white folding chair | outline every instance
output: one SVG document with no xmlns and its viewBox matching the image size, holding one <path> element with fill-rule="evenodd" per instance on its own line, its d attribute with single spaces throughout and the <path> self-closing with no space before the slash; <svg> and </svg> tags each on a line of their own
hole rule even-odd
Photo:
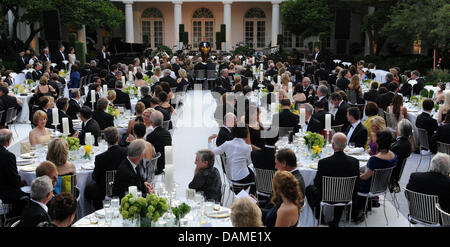
<svg viewBox="0 0 450 247">
<path fill-rule="evenodd" d="M 420 167 L 423 155 L 421 151 L 422 149 L 423 148 L 427 150 L 431 149 L 429 147 L 429 143 L 428 134 L 426 130 L 421 128 L 417 128 L 417 129 L 419 133 L 419 144 L 420 160 L 418 165 L 416 169 L 416 173 L 417 172 L 419 167 Z M 428 156 L 432 155 L 431 154 L 427 155 Z"/>
<path fill-rule="evenodd" d="M 267 197 L 266 198 L 270 196 L 272 192 L 272 180 L 276 170 L 272 170 L 255 168 L 255 181 L 257 196 L 258 200 L 261 201 L 259 196 L 265 197 Z"/>
<path fill-rule="evenodd" d="M 408 189 L 404 188 L 405 192 L 405 196 L 408 202 L 409 211 L 408 218 L 411 227 L 411 223 L 417 224 L 418 223 L 425 226 L 439 226 L 439 213 L 435 206 L 438 202 L 438 195 L 429 195 L 412 191 Z"/>
<path fill-rule="evenodd" d="M 439 211 L 441 220 L 441 225 L 444 226 L 450 226 L 450 213 L 448 213 L 441 209 L 440 205 L 439 204 L 438 202 L 436 205 L 435 204 L 437 210 Z"/>
</svg>

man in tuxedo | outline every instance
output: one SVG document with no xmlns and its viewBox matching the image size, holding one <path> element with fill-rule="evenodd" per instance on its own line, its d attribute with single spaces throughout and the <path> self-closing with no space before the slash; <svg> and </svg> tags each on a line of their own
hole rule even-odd
<svg viewBox="0 0 450 247">
<path fill-rule="evenodd" d="M 309 77 L 304 77 L 302 81 L 303 88 L 305 96 L 307 97 L 307 101 L 313 104 L 314 103 L 315 95 L 315 91 L 312 85 L 311 86 L 311 81 Z"/>
<path fill-rule="evenodd" d="M 22 50 L 20 50 L 17 57 L 17 66 L 18 68 L 16 72 L 19 73 L 20 73 L 26 68 L 26 64 L 27 66 L 29 60 L 28 57 L 25 56 L 25 52 Z"/>
<path fill-rule="evenodd" d="M 416 70 L 411 72 L 411 79 L 417 81 L 417 84 L 413 86 L 413 91 L 414 95 L 419 95 L 420 93 L 424 88 L 424 79 L 422 78 L 420 78 L 420 72 Z"/>
<path fill-rule="evenodd" d="M 320 121 L 312 117 L 313 108 L 309 103 L 305 103 L 300 106 L 301 109 L 305 109 L 305 125 L 303 126 L 302 127 L 304 133 L 306 133 L 308 131 L 317 133 L 321 133 L 322 130 Z"/>
<path fill-rule="evenodd" d="M 70 135 L 76 134 L 75 133 L 73 126 L 72 118 L 66 113 L 69 106 L 69 100 L 66 98 L 59 98 L 56 102 L 56 106 L 58 109 L 58 117 L 59 125 L 57 126 L 58 132 L 59 130 L 62 134 L 63 132 L 62 119 L 64 118 L 68 118 L 69 128 Z M 52 123 L 53 115 L 53 111 L 51 111 L 47 113 L 48 119 L 46 126 L 48 128 L 54 129 L 55 127 Z"/>
<path fill-rule="evenodd" d="M 16 98 L 16 97 L 8 95 L 9 91 L 8 87 L 4 86 L 0 86 L 0 100 L 3 106 L 3 110 L 5 110 L 2 116 L 0 123 L 0 125 L 4 124 L 6 120 L 7 110 L 7 109 L 12 108 L 18 109 L 17 110 L 17 112 L 20 112 L 22 109 L 22 107 L 18 102 Z"/>
<path fill-rule="evenodd" d="M 99 68 L 104 69 L 108 69 L 110 61 L 110 54 L 109 50 L 108 53 L 106 50 L 106 46 L 104 45 L 102 45 L 101 50 L 97 53 L 96 58 L 99 61 L 98 66 Z"/>
<path fill-rule="evenodd" d="M 333 125 L 339 125 L 343 124 L 342 130 L 346 130 L 349 124 L 348 120 L 347 119 L 347 110 L 349 107 L 347 103 L 348 102 L 343 101 L 342 96 L 341 98 L 340 94 L 335 92 L 330 95 L 330 100 L 333 106 L 331 113 L 335 115 L 334 116 L 335 121 L 334 121 Z"/>
<path fill-rule="evenodd" d="M 315 47 L 315 49 L 314 60 L 315 60 L 319 63 L 323 62 L 325 60 L 324 56 L 320 51 L 319 47 Z"/>
<path fill-rule="evenodd" d="M 215 72 L 216 68 L 216 64 L 217 63 L 213 62 L 212 58 L 209 58 L 207 59 L 206 70 L 214 70 Z"/>
<path fill-rule="evenodd" d="M 165 165 L 165 153 L 164 146 L 172 146 L 172 138 L 170 132 L 166 130 L 162 127 L 163 119 L 163 115 L 160 111 L 155 111 L 150 116 L 154 130 L 146 136 L 146 140 L 152 144 L 155 148 L 155 151 L 161 153 L 161 157 L 157 160 L 157 170 L 155 171 L 155 175 L 159 175 L 164 171 Z"/>
<path fill-rule="evenodd" d="M 227 141 L 229 141 L 233 139 L 233 137 L 231 133 L 231 127 L 232 129 L 235 125 L 237 121 L 236 116 L 232 113 L 230 112 L 226 114 L 224 118 L 224 125 L 220 127 L 218 135 L 216 141 L 216 146 L 218 147 Z"/>
<path fill-rule="evenodd" d="M 116 127 L 109 127 L 104 130 L 104 138 L 108 145 L 108 150 L 102 153 L 95 156 L 95 167 L 92 176 L 93 183 L 89 184 L 86 188 L 85 195 L 88 200 L 92 200 L 94 208 L 97 210 L 102 208 L 102 201 L 105 197 L 106 193 L 106 172 L 109 171 L 117 170 L 120 164 L 126 159 L 127 155 L 127 150 L 124 148 L 118 145 L 119 139 L 119 133 Z"/>
<path fill-rule="evenodd" d="M 114 126 L 114 117 L 110 114 L 106 112 L 109 102 L 107 98 L 103 97 L 102 97 L 98 100 L 96 108 L 97 107 L 92 117 L 99 124 L 100 130 L 104 130 L 108 127 Z"/>
<path fill-rule="evenodd" d="M 327 69 L 326 71 L 326 64 L 325 62 L 321 62 L 319 66 L 319 68 L 314 74 L 315 78 L 319 81 L 323 80 L 328 81 L 328 78 L 330 73 Z"/>
<path fill-rule="evenodd" d="M 397 89 L 397 84 L 394 82 L 390 82 L 387 86 L 389 92 L 379 95 L 377 99 L 377 105 L 385 111 L 387 111 L 387 107 L 392 103 L 392 99 L 394 98 L 396 89 Z"/>
<path fill-rule="evenodd" d="M 377 102 L 378 94 L 378 84 L 377 82 L 373 82 L 372 81 L 371 86 L 369 91 L 364 93 L 363 98 L 364 100 L 369 101 Z"/>
<path fill-rule="evenodd" d="M 113 195 L 119 197 L 120 199 L 125 196 L 125 192 L 128 190 L 129 186 L 136 186 L 138 190 L 142 192 L 142 196 L 145 198 L 147 193 L 151 193 L 153 189 L 149 183 L 142 180 L 142 175 L 138 166 L 143 165 L 140 163 L 144 157 L 146 145 L 144 140 L 133 140 L 128 147 L 126 159 L 125 157 L 118 167 L 114 180 L 113 191 Z"/>
<path fill-rule="evenodd" d="M 432 111 L 434 107 L 434 102 L 430 99 L 425 99 L 422 104 L 423 108 L 423 112 L 417 116 L 416 123 L 416 127 L 419 128 L 424 129 L 427 131 L 429 143 L 432 143 L 431 139 L 435 131 L 437 130 L 438 126 L 437 120 L 433 118 L 432 113 Z"/>
<path fill-rule="evenodd" d="M 33 66 L 34 70 L 31 73 L 31 79 L 35 81 L 39 81 L 43 74 L 42 71 L 42 67 L 43 67 L 41 63 L 40 62 L 33 64 Z"/>
<path fill-rule="evenodd" d="M 328 106 L 329 104 L 327 99 L 328 95 L 328 87 L 324 85 L 320 85 L 317 89 L 317 100 L 314 102 L 321 102 L 325 110 L 328 111 Z"/>
<path fill-rule="evenodd" d="M 160 79 L 159 83 L 164 82 L 164 81 L 169 83 L 169 84 L 171 88 L 173 87 L 177 87 L 178 83 L 177 83 L 176 79 L 175 79 L 170 76 L 171 72 L 171 70 L 169 69 L 165 69 L 163 72 L 164 76 L 161 78 Z"/>
<path fill-rule="evenodd" d="M 335 122 L 334 121 L 334 119 L 333 115 L 328 112 L 328 110 L 325 110 L 324 107 L 324 103 L 320 101 L 317 101 L 314 105 L 314 112 L 315 112 L 312 116 L 312 118 L 317 119 L 320 123 L 320 129 L 323 130 L 325 129 L 325 119 L 326 114 L 330 114 L 331 116 L 331 123 Z"/>
<path fill-rule="evenodd" d="M 226 93 L 225 97 L 225 101 L 223 104 L 222 100 L 224 98 L 222 97 L 217 105 L 214 117 L 220 126 L 224 125 L 223 124 L 223 120 L 226 114 L 230 112 L 234 114 L 235 115 L 237 115 L 236 109 L 235 107 L 236 103 L 235 99 L 236 99 L 235 95 L 232 93 Z"/>
<path fill-rule="evenodd" d="M 109 89 L 110 87 L 111 89 L 115 87 L 115 83 L 117 79 L 116 74 L 118 71 L 119 73 L 118 66 L 114 64 L 112 65 L 111 66 L 111 70 L 107 75 L 105 79 L 107 83 Z"/>
<path fill-rule="evenodd" d="M 437 153 L 433 158 L 430 163 L 430 167 L 429 171 L 425 172 L 416 172 L 411 174 L 409 181 L 406 188 L 415 192 L 421 193 L 429 195 L 438 195 L 439 203 L 442 209 L 446 212 L 450 212 L 450 180 L 449 176 L 450 168 L 450 159 L 449 155 L 442 153 Z"/>
<path fill-rule="evenodd" d="M 31 197 L 28 205 L 24 209 L 18 227 L 36 227 L 39 223 L 44 222 L 50 222 L 51 220 L 48 211 L 47 203 L 53 198 L 53 186 L 52 181 L 49 177 L 45 175 L 34 179 L 31 184 L 31 191 L 30 195 Z"/>
<path fill-rule="evenodd" d="M 450 114 L 447 114 L 446 117 L 445 121 L 438 127 L 435 134 L 434 133 L 431 139 L 430 148 L 433 153 L 436 153 L 437 149 L 437 142 L 440 142 L 450 144 Z"/>
<path fill-rule="evenodd" d="M 1 162 L 0 169 L 0 198 L 4 204 L 12 204 L 12 209 L 11 216 L 19 216 L 26 204 L 28 197 L 26 193 L 21 190 L 21 186 L 25 184 L 25 182 L 22 182 L 17 168 L 16 161 L 16 156 L 12 153 L 7 150 L 7 148 L 12 142 L 12 132 L 8 129 L 0 129 L 0 158 Z"/>
<path fill-rule="evenodd" d="M 404 96 L 408 97 L 408 98 L 412 96 L 413 87 L 412 86 L 409 82 L 411 79 L 411 71 L 407 70 L 409 71 L 405 71 L 403 75 L 404 82 L 401 86 L 399 92 L 400 93 Z"/>
<path fill-rule="evenodd" d="M 281 127 L 293 127 L 293 132 L 298 132 L 299 128 L 299 116 L 295 114 L 290 111 L 290 106 L 291 104 L 289 99 L 282 99 L 280 102 L 282 109 L 283 110 L 279 113 L 274 114 L 272 121 L 272 125 L 271 123 L 272 128 Z M 278 119 L 278 123 L 274 122 Z"/>
<path fill-rule="evenodd" d="M 72 119 L 77 119 L 77 115 L 80 111 L 81 107 L 81 98 L 80 93 L 78 89 L 71 89 L 70 94 L 69 106 L 66 112 L 67 115 Z"/>
<path fill-rule="evenodd" d="M 151 103 L 152 98 L 150 94 L 149 95 L 150 89 L 148 86 L 145 86 L 140 88 L 141 96 L 143 97 L 137 102 L 142 102 L 145 106 L 145 108 L 149 108 Z"/>
<path fill-rule="evenodd" d="M 131 108 L 130 96 L 126 93 L 122 91 L 123 85 L 122 81 L 118 80 L 115 82 L 115 86 L 116 98 L 113 103 L 116 104 L 121 104 L 125 105 L 125 108 L 130 110 Z"/>
<path fill-rule="evenodd" d="M 63 62 L 64 60 L 68 60 L 67 56 L 64 53 L 65 49 L 64 45 L 61 45 L 59 49 L 55 54 L 55 61 L 53 61 L 57 64 L 57 68 L 60 70 L 64 69 L 65 71 L 65 64 Z"/>
<path fill-rule="evenodd" d="M 225 68 L 220 71 L 220 77 L 216 80 L 220 80 L 222 83 L 223 89 L 224 87 L 227 92 L 231 92 L 232 86 L 232 85 L 228 77 L 229 74 L 228 69 Z"/>
<path fill-rule="evenodd" d="M 351 107 L 347 109 L 347 119 L 350 124 L 347 129 L 346 132 L 348 143 L 354 143 L 355 148 L 356 147 L 364 147 L 367 141 L 368 135 L 367 129 L 363 125 L 360 120 L 360 114 L 361 116 L 359 109 L 356 107 Z"/>
<path fill-rule="evenodd" d="M 262 169 L 271 170 L 275 170 L 275 156 L 276 152 L 275 147 L 275 143 L 279 140 L 278 136 L 271 138 L 264 138 L 264 140 L 265 144 L 263 148 L 258 150 L 253 150 L 251 153 L 251 159 L 253 164 L 255 168 Z"/>
<path fill-rule="evenodd" d="M 199 73 L 196 71 L 204 71 L 204 76 L 206 79 L 206 71 L 207 67 L 205 63 L 203 63 L 203 59 L 200 57 L 199 57 L 196 64 L 194 66 L 194 75 L 195 79 L 197 77 L 197 73 Z M 203 82 L 199 82 L 197 80 L 195 83 L 201 83 Z"/>
<path fill-rule="evenodd" d="M 213 90 L 213 92 L 216 92 L 220 94 L 221 95 L 222 95 L 227 92 L 225 88 L 224 89 L 222 82 L 223 84 L 222 80 L 216 80 L 216 86 Z"/>
<path fill-rule="evenodd" d="M 319 160 L 317 172 L 314 180 L 314 184 L 307 187 L 306 190 L 306 196 L 308 203 L 315 213 L 315 217 L 319 219 L 320 206 L 320 202 L 322 199 L 322 180 L 323 176 L 338 177 L 349 177 L 356 176 L 357 178 L 355 185 L 358 185 L 358 179 L 360 174 L 359 169 L 359 162 L 356 158 L 346 155 L 343 151 L 347 144 L 347 138 L 343 133 L 339 132 L 332 136 L 332 146 L 334 153 L 332 156 Z M 342 214 L 343 208 L 341 207 L 334 207 L 334 217 L 333 221 L 329 223 L 330 226 L 337 227 Z M 355 186 L 353 190 L 353 200 L 355 203 L 357 196 L 357 190 L 358 186 Z"/>
<path fill-rule="evenodd" d="M 98 138 L 100 135 L 100 128 L 98 123 L 96 120 L 92 119 L 92 111 L 90 107 L 84 106 L 83 106 L 80 111 L 80 118 L 82 121 L 82 128 L 81 132 L 75 132 L 74 137 L 80 138 L 80 145 L 85 145 L 85 136 L 87 132 L 90 132 L 91 134 L 94 138 L 95 146 L 98 146 Z"/>
<path fill-rule="evenodd" d="M 397 123 L 396 129 L 396 133 L 397 137 L 395 141 L 391 146 L 390 150 L 397 155 L 397 160 L 398 158 L 397 164 L 394 169 L 392 173 L 391 180 L 391 184 L 396 186 L 400 188 L 398 184 L 401 177 L 400 171 L 403 169 L 403 161 L 409 157 L 411 153 L 411 145 L 409 141 L 409 137 L 411 137 L 412 133 L 413 127 L 409 120 L 404 119 Z"/>
<path fill-rule="evenodd" d="M 40 60 L 44 62 L 52 62 L 51 59 L 50 53 L 49 52 L 49 48 L 47 47 L 43 49 L 43 54 L 40 56 Z"/>
</svg>

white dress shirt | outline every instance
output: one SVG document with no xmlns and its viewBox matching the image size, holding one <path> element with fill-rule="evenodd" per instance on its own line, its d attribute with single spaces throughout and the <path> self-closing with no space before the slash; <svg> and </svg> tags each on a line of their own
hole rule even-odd
<svg viewBox="0 0 450 247">
<path fill-rule="evenodd" d="M 243 179 L 249 175 L 248 165 L 252 163 L 250 154 L 252 150 L 251 146 L 246 143 L 242 138 L 234 138 L 233 140 L 227 141 L 218 147 L 217 147 L 212 143 L 208 143 L 208 148 L 216 154 L 221 154 L 225 153 L 227 157 L 229 167 L 231 171 L 231 180 L 237 181 Z"/>
<path fill-rule="evenodd" d="M 349 143 L 352 135 L 355 129 L 361 121 L 359 119 L 358 121 L 351 125 L 351 127 L 347 135 L 347 144 Z"/>
</svg>

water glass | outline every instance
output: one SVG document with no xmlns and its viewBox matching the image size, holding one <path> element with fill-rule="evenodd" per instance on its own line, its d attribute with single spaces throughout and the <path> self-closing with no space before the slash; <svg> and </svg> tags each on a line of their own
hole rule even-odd
<svg viewBox="0 0 450 247">
<path fill-rule="evenodd" d="M 111 207 L 114 209 L 119 209 L 120 205 L 120 202 L 119 197 L 113 197 L 111 200 Z"/>
<path fill-rule="evenodd" d="M 214 203 L 215 203 L 214 200 L 207 200 L 205 203 L 205 213 L 208 214 L 212 212 L 213 211 Z"/>
<path fill-rule="evenodd" d="M 181 218 L 179 222 L 180 222 L 180 227 L 187 227 L 188 225 L 188 219 L 184 218 Z"/>
<path fill-rule="evenodd" d="M 349 142 L 349 145 L 348 143 L 349 148 L 352 148 L 350 149 L 355 148 L 355 143 L 353 142 Z"/>
<path fill-rule="evenodd" d="M 110 226 L 112 222 L 112 220 L 114 216 L 114 210 L 111 208 L 105 208 L 105 224 L 108 226 Z"/>
<path fill-rule="evenodd" d="M 111 200 L 108 198 L 107 200 L 106 197 L 104 201 L 103 199 L 103 208 L 106 208 L 104 209 L 109 208 L 110 208 L 111 204 Z"/>
</svg>

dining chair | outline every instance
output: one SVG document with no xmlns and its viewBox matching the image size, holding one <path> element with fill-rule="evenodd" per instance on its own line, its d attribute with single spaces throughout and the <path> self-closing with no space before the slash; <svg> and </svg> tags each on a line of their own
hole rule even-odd
<svg viewBox="0 0 450 247">
<path fill-rule="evenodd" d="M 425 129 L 419 128 L 417 128 L 417 129 L 419 133 L 419 144 L 420 160 L 418 165 L 416 169 L 416 173 L 417 172 L 419 167 L 420 167 L 423 155 L 421 151 L 423 149 L 429 150 L 430 148 L 429 144 L 428 133 Z M 430 156 L 433 154 L 429 153 L 431 154 L 427 154 L 426 156 Z"/>
<path fill-rule="evenodd" d="M 443 153 L 449 154 L 450 156 L 450 144 L 441 142 L 438 141 L 437 144 L 437 151 Z"/>
<path fill-rule="evenodd" d="M 443 226 L 450 226 L 450 213 L 446 212 L 441 208 L 439 203 L 438 203 L 435 205 L 437 210 L 438 210 L 440 214 L 441 224 Z"/>
<path fill-rule="evenodd" d="M 111 196 L 113 192 L 113 187 L 114 183 L 115 175 L 117 171 L 118 170 L 109 170 L 111 171 L 106 171 L 106 182 L 105 186 L 106 196 Z"/>
<path fill-rule="evenodd" d="M 272 180 L 276 170 L 270 170 L 266 169 L 254 168 L 255 170 L 255 181 L 257 197 L 260 202 L 260 198 L 263 199 L 269 198 L 272 193 Z"/>
<path fill-rule="evenodd" d="M 411 190 L 404 188 L 405 194 L 408 204 L 409 211 L 408 218 L 409 222 L 414 224 L 420 224 L 426 226 L 439 226 L 439 213 L 435 206 L 439 201 L 437 195 L 429 195 L 421 193 L 415 192 Z"/>
</svg>

